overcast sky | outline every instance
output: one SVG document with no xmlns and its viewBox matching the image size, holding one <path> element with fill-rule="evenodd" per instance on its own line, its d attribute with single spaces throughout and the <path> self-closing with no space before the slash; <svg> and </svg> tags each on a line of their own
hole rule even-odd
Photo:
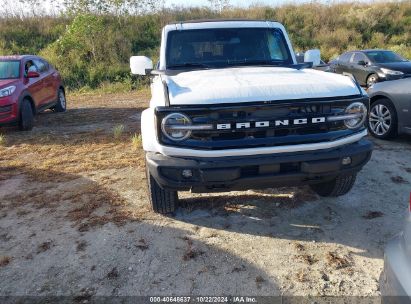
<svg viewBox="0 0 411 304">
<path fill-rule="evenodd" d="M 298 4 L 310 2 L 317 2 L 327 4 L 343 2 L 378 2 L 374 0 L 314 0 L 260 0 L 229 0 L 229 3 L 234 6 L 247 7 L 251 5 L 258 4 L 274 6 L 277 6 L 289 3 Z M 0 0 L 0 15 L 7 13 L 11 13 L 15 14 L 23 11 L 27 12 L 27 7 L 23 6 L 18 0 Z M 193 6 L 209 6 L 209 2 L 206 0 L 163 0 L 165 7 L 178 6 L 188 7 Z M 41 7 L 35 8 L 35 10 L 40 11 L 45 11 L 49 14 L 57 14 L 60 10 L 57 4 L 61 4 L 64 0 L 43 0 Z"/>
<path fill-rule="evenodd" d="M 310 2 L 306 0 L 296 0 L 292 1 L 282 0 L 260 0 L 256 1 L 236 0 L 230 0 L 230 4 L 237 6 L 248 6 L 251 4 L 256 3 L 274 5 L 279 5 L 283 3 L 290 2 L 299 3 L 306 2 Z M 195 6 L 202 6 L 209 5 L 209 2 L 206 0 L 166 0 L 165 3 L 167 5 L 172 5 Z"/>
<path fill-rule="evenodd" d="M 287 3 L 295 3 L 293 4 L 312 2 L 318 2 L 327 4 L 332 3 L 345 2 L 349 2 L 346 0 L 319 0 L 315 1 L 311 0 L 248 0 L 250 1 L 244 0 L 229 0 L 230 4 L 236 6 L 247 7 L 253 4 L 261 4 L 273 6 L 276 6 Z M 207 0 L 165 0 L 165 5 L 168 6 L 174 5 L 185 6 L 205 6 L 210 4 Z M 361 0 L 359 1 L 353 1 L 356 2 L 374 2 L 371 0 Z"/>
</svg>

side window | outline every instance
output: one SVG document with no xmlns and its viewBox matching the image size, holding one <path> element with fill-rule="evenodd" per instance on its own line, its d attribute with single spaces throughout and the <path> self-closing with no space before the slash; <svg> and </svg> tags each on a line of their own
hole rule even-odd
<svg viewBox="0 0 411 304">
<path fill-rule="evenodd" d="M 38 67 L 34 61 L 35 60 L 28 60 L 27 62 L 26 60 L 25 67 L 25 74 L 26 76 L 28 72 L 31 71 L 35 72 L 39 72 L 39 71 Z"/>
<path fill-rule="evenodd" d="M 343 63 L 348 63 L 352 55 L 352 54 L 350 51 L 349 53 L 345 53 L 342 55 L 341 56 L 339 61 Z"/>
<path fill-rule="evenodd" d="M 365 55 L 361 53 L 355 53 L 355 54 L 352 60 L 353 63 L 358 63 L 359 61 L 363 61 L 367 62 L 367 59 Z"/>
<path fill-rule="evenodd" d="M 34 63 L 37 67 L 39 73 L 43 73 L 47 71 L 48 69 L 48 67 L 47 67 L 45 62 L 42 60 L 38 59 L 34 59 L 33 61 Z"/>
<path fill-rule="evenodd" d="M 44 71 L 46 72 L 50 69 L 50 65 L 47 61 L 43 60 L 40 61 L 44 64 L 44 69 L 45 67 Z"/>
</svg>

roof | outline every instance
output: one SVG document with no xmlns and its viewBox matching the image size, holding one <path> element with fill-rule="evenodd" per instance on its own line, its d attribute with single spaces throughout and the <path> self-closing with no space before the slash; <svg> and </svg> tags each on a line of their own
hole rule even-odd
<svg viewBox="0 0 411 304">
<path fill-rule="evenodd" d="M 6 56 L 0 56 L 0 60 L 21 60 L 27 57 L 31 57 L 36 55 L 8 55 Z"/>
<path fill-rule="evenodd" d="M 233 19 L 204 19 L 190 20 L 171 22 L 174 24 L 196 23 L 217 22 L 238 21 L 245 22 L 266 22 L 270 20 L 255 19 L 235 18 Z"/>
<path fill-rule="evenodd" d="M 284 29 L 282 25 L 278 22 L 261 20 L 243 19 L 208 19 L 204 20 L 195 20 L 183 21 L 169 24 L 165 26 L 166 31 L 177 30 L 205 29 L 218 28 L 267 28 L 278 27 Z"/>
<path fill-rule="evenodd" d="M 388 51 L 390 50 L 382 49 L 367 49 L 363 50 L 360 50 L 360 52 L 364 52 L 375 51 Z"/>
<path fill-rule="evenodd" d="M 362 50 L 353 50 L 345 52 L 345 53 L 360 52 L 364 52 L 379 51 L 388 51 L 390 50 L 382 49 L 366 49 Z"/>
</svg>

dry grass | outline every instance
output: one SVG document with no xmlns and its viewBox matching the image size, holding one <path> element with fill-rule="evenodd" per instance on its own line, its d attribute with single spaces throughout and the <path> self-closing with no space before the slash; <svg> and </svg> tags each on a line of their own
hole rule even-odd
<svg viewBox="0 0 411 304">
<path fill-rule="evenodd" d="M 298 259 L 307 264 L 311 266 L 312 265 L 319 261 L 314 257 L 311 255 L 307 254 L 303 254 L 299 256 L 298 255 Z"/>
<path fill-rule="evenodd" d="M 8 266 L 7 265 L 11 263 L 12 258 L 8 256 L 0 256 L 0 267 Z"/>
<path fill-rule="evenodd" d="M 54 246 L 54 244 L 51 240 L 47 240 L 49 241 L 46 241 L 40 244 L 37 249 L 37 254 L 42 253 L 49 250 L 50 248 Z"/>
<path fill-rule="evenodd" d="M 401 176 L 392 176 L 391 179 L 393 183 L 400 184 L 407 184 L 410 183 Z"/>
<path fill-rule="evenodd" d="M 299 282 L 303 283 L 308 281 L 308 276 L 306 272 L 307 271 L 305 271 L 301 269 L 302 270 L 299 270 L 296 274 L 296 280 Z"/>
<path fill-rule="evenodd" d="M 340 256 L 336 253 L 332 252 L 328 252 L 326 256 L 326 258 L 328 265 L 334 267 L 335 269 L 339 269 L 346 268 L 350 266 L 351 266 L 351 262 L 349 261 L 348 257 L 344 256 Z"/>
<path fill-rule="evenodd" d="M 259 276 L 256 277 L 255 280 L 257 288 L 259 289 L 261 288 L 263 283 L 266 281 L 263 277 L 259 275 Z"/>
<path fill-rule="evenodd" d="M 134 245 L 137 247 L 135 248 L 138 248 L 143 251 L 147 250 L 149 247 L 145 239 L 141 238 L 138 243 L 139 244 Z"/>
<path fill-rule="evenodd" d="M 132 137 L 131 139 L 131 143 L 134 150 L 136 150 L 141 149 L 142 145 L 142 138 L 141 134 L 139 134 L 135 133 Z"/>
<path fill-rule="evenodd" d="M 367 214 L 363 215 L 363 218 L 368 219 L 372 219 L 381 217 L 385 216 L 383 215 L 385 214 L 379 211 L 369 211 Z"/>
<path fill-rule="evenodd" d="M 0 134 L 0 146 L 1 146 L 5 145 L 6 139 L 4 135 L 2 134 Z"/>
<path fill-rule="evenodd" d="M 187 247 L 184 253 L 182 258 L 184 261 L 188 261 L 192 259 L 194 259 L 203 254 L 204 254 L 204 252 L 200 250 L 199 250 L 193 246 L 193 241 L 187 237 L 184 238 L 184 239 L 187 243 Z"/>
<path fill-rule="evenodd" d="M 125 128 L 125 126 L 121 124 L 119 125 L 117 125 L 113 127 L 113 131 L 114 139 L 118 140 L 119 139 L 121 138 L 124 132 Z"/>
<path fill-rule="evenodd" d="M 82 241 L 77 241 L 76 251 L 79 252 L 85 251 L 88 245 L 88 243 L 84 240 L 80 240 Z"/>
<path fill-rule="evenodd" d="M 52 211 L 64 206 L 67 219 L 78 225 L 78 229 L 84 231 L 93 227 L 100 226 L 110 221 L 120 226 L 129 220 L 140 220 L 148 210 L 137 209 L 123 196 L 118 186 L 123 180 L 115 176 L 115 172 L 129 168 L 133 170 L 143 170 L 143 152 L 136 146 L 131 146 L 127 140 L 117 140 L 125 136 L 125 130 L 129 130 L 139 139 L 140 122 L 132 117 L 146 107 L 146 92 L 111 95 L 71 95 L 68 99 L 69 110 L 65 113 L 44 112 L 36 118 L 36 128 L 30 132 L 21 132 L 13 128 L 5 130 L 7 139 L 7 145 L 0 145 L 0 181 L 24 176 L 24 192 L 11 192 L 5 196 L 0 206 L 2 208 L 30 205 L 36 208 L 48 208 Z M 114 172 L 104 176 L 101 172 L 108 171 Z M 63 187 L 64 191 L 56 190 Z"/>
</svg>

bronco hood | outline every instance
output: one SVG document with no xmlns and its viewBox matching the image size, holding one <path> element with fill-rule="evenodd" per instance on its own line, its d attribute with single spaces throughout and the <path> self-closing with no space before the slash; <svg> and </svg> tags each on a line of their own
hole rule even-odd
<svg viewBox="0 0 411 304">
<path fill-rule="evenodd" d="M 297 70 L 292 68 L 276 67 L 243 67 L 239 68 L 233 68 L 202 70 L 183 72 L 173 76 L 166 76 L 166 82 L 168 86 L 170 105 L 207 104 L 250 102 L 284 100 L 295 99 L 338 97 L 361 94 L 359 89 L 349 77 L 310 69 Z"/>
</svg>

